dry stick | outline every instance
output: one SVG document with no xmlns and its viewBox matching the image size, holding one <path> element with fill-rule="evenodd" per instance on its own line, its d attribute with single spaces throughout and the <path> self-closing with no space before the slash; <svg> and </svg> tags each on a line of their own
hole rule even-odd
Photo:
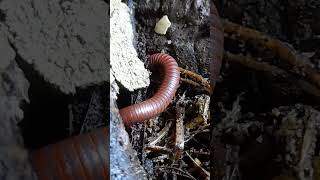
<svg viewBox="0 0 320 180">
<path fill-rule="evenodd" d="M 184 127 L 183 122 L 185 115 L 185 94 L 183 94 L 181 98 L 178 101 L 176 105 L 176 117 L 177 117 L 176 121 L 176 125 L 175 144 L 175 154 L 174 159 L 176 160 L 180 158 L 183 153 L 184 149 Z"/>
<path fill-rule="evenodd" d="M 188 70 L 181 68 L 180 69 L 180 73 L 185 75 L 189 77 L 195 81 L 199 82 L 202 86 L 207 87 L 209 89 L 211 89 L 210 83 L 205 78 L 200 75 Z"/>
<path fill-rule="evenodd" d="M 142 148 L 143 150 L 146 146 L 146 142 L 145 144 L 146 138 L 146 127 L 147 129 L 146 121 L 144 121 L 144 126 L 143 137 L 142 144 Z M 142 163 L 142 166 L 144 166 L 145 160 L 146 154 L 145 156 L 145 151 L 142 151 L 142 161 L 141 159 Z"/>
<path fill-rule="evenodd" d="M 166 135 L 167 135 L 172 124 L 172 123 L 170 120 L 165 126 L 159 133 L 159 134 L 156 138 L 152 139 L 150 143 L 149 142 L 148 146 L 154 146 L 159 142 L 160 142 L 161 139 Z"/>
<path fill-rule="evenodd" d="M 283 60 L 295 67 L 299 67 L 302 71 L 311 82 L 312 83 L 320 88 L 320 73 L 309 65 L 305 63 L 303 59 L 296 54 L 286 45 L 281 41 L 277 39 L 274 39 L 267 35 L 263 33 L 249 28 L 243 27 L 239 25 L 226 20 L 223 20 L 224 32 L 228 34 L 235 34 L 237 39 L 240 39 L 246 41 L 251 40 L 257 42 L 262 45 L 271 50 L 278 56 Z"/>
<path fill-rule="evenodd" d="M 172 154 L 172 150 L 166 147 L 161 146 L 157 146 L 153 145 L 154 146 L 148 145 L 146 146 L 145 146 L 144 150 L 153 151 L 151 152 L 156 152 L 164 154 Z"/>
<path fill-rule="evenodd" d="M 233 54 L 227 51 L 225 51 L 224 54 L 224 60 L 226 61 L 238 63 L 249 68 L 259 71 L 271 72 L 272 74 L 286 76 L 287 73 L 283 70 L 274 66 L 271 65 L 265 62 L 260 62 L 256 61 L 252 58 L 248 56 L 246 56 L 239 54 Z"/>
<path fill-rule="evenodd" d="M 211 97 L 207 95 L 203 95 L 198 98 L 197 97 L 196 104 L 197 110 L 199 114 L 199 115 L 192 120 L 187 122 L 185 126 L 188 129 L 194 129 L 198 127 L 202 124 L 208 124 L 209 114 L 210 98 Z"/>
<path fill-rule="evenodd" d="M 240 55 L 236 55 L 226 51 L 224 54 L 224 60 L 232 62 L 238 63 L 249 68 L 254 69 L 258 71 L 263 71 L 272 73 L 272 74 L 281 76 L 285 77 L 289 76 L 287 72 L 277 67 L 264 62 L 258 62 L 253 59 L 253 58 L 246 56 Z M 298 85 L 306 92 L 312 95 L 320 97 L 320 89 L 317 87 L 304 80 L 300 79 L 298 79 L 297 82 Z"/>
<path fill-rule="evenodd" d="M 183 83 L 191 85 L 197 87 L 201 87 L 201 84 L 198 83 L 188 79 L 182 78 L 180 78 L 180 81 Z M 212 94 L 212 89 L 211 88 L 203 87 L 204 90 L 210 94 Z"/>
<path fill-rule="evenodd" d="M 187 152 L 190 154 L 194 154 L 199 155 L 210 156 L 211 154 L 211 152 L 201 151 L 196 150 L 192 149 Z M 209 130 L 206 132 L 211 132 Z"/>
<path fill-rule="evenodd" d="M 210 178 L 210 173 L 208 171 L 201 167 L 201 166 L 196 160 L 192 158 L 188 152 L 186 152 L 186 154 L 191 160 L 193 164 L 201 175 L 202 175 L 205 180 L 209 180 Z"/>
<path fill-rule="evenodd" d="M 189 142 L 191 140 L 198 134 L 204 132 L 208 132 L 207 129 L 204 128 L 206 128 L 210 126 L 211 125 L 207 125 L 203 126 L 199 126 L 199 128 L 195 131 L 191 132 L 189 137 L 187 137 L 189 138 L 185 140 L 185 143 Z"/>
</svg>

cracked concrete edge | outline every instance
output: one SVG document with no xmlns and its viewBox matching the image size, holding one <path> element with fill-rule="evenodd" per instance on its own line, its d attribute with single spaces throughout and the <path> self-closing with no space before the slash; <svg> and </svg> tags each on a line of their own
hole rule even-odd
<svg viewBox="0 0 320 180">
<path fill-rule="evenodd" d="M 117 180 L 118 179 L 125 179 L 132 180 L 139 179 L 145 180 L 147 179 L 147 175 L 138 158 L 137 157 L 137 152 L 133 149 L 129 139 L 129 136 L 125 128 L 120 116 L 119 111 L 116 104 L 117 95 L 119 88 L 115 81 L 111 81 L 110 86 L 110 165 L 111 179 Z"/>
<path fill-rule="evenodd" d="M 139 59 L 135 48 L 133 43 L 134 37 L 133 29 L 128 6 L 119 0 L 111 0 L 110 5 L 110 61 L 112 73 L 117 81 L 121 83 L 124 87 L 131 91 L 141 88 L 146 87 L 150 84 L 149 76 L 150 74 L 148 70 L 144 68 L 144 63 Z"/>
<path fill-rule="evenodd" d="M 109 20 L 108 16 L 109 10 L 109 6 L 106 2 L 99 0 L 67 1 L 54 1 L 32 0 L 21 1 L 17 0 L 4 0 L 0 2 L 0 8 L 6 18 L 1 19 L 2 23 L 8 27 L 9 38 L 10 42 L 24 62 L 30 64 L 43 78 L 47 82 L 61 91 L 66 94 L 74 94 L 77 88 L 82 88 L 103 83 L 108 82 L 109 76 L 108 70 L 109 64 L 107 43 L 109 39 L 109 31 L 108 33 Z"/>
<path fill-rule="evenodd" d="M 147 179 L 147 175 L 138 158 L 135 150 L 133 149 L 129 139 L 129 136 L 125 128 L 119 113 L 119 110 L 116 103 L 117 95 L 119 92 L 119 88 L 117 82 L 119 82 L 126 88 L 131 91 L 140 88 L 145 87 L 149 85 L 149 72 L 144 67 L 143 62 L 138 59 L 137 53 L 133 45 L 133 30 L 130 17 L 129 10 L 126 4 L 122 3 L 121 0 L 111 0 L 110 5 L 110 62 L 111 66 L 110 73 L 110 165 L 111 179 Z"/>
<path fill-rule="evenodd" d="M 18 180 L 22 179 L 29 180 L 34 180 L 36 177 L 29 160 L 29 156 L 27 151 L 24 147 L 23 140 L 21 133 L 17 125 L 17 123 L 23 119 L 24 114 L 20 106 L 22 102 L 29 102 L 28 93 L 29 83 L 24 74 L 15 61 L 16 53 L 11 47 L 2 25 L 0 31 L 0 52 L 1 56 L 0 71 L 0 179 L 5 180 Z"/>
</svg>

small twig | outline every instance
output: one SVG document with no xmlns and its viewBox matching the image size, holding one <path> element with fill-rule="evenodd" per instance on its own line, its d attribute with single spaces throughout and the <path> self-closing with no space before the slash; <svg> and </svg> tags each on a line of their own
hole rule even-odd
<svg viewBox="0 0 320 180">
<path fill-rule="evenodd" d="M 189 155 L 190 154 L 186 152 L 186 154 L 191 160 L 193 164 L 201 175 L 202 175 L 204 179 L 209 180 L 210 178 L 210 173 L 208 171 L 201 167 L 201 165 L 194 159 Z"/>
<path fill-rule="evenodd" d="M 205 78 L 200 75 L 188 70 L 181 68 L 180 69 L 181 74 L 183 74 L 189 77 L 193 80 L 200 83 L 203 86 L 208 88 L 209 89 L 211 88 L 210 85 L 209 81 L 205 79 Z"/>
<path fill-rule="evenodd" d="M 295 67 L 296 67 L 302 71 L 310 81 L 312 83 L 318 87 L 319 89 L 320 87 L 320 73 L 308 64 L 306 64 L 304 60 L 299 56 L 290 48 L 281 41 L 277 39 L 274 39 L 267 35 L 261 32 L 248 28 L 242 26 L 231 22 L 224 19 L 223 24 L 224 28 L 224 32 L 230 34 L 235 34 L 237 39 L 239 38 L 240 39 L 245 41 L 252 40 L 271 50 L 272 51 L 283 60 Z"/>
<path fill-rule="evenodd" d="M 148 145 L 146 146 L 145 146 L 144 150 L 149 151 L 155 152 L 159 153 L 172 154 L 172 150 L 166 147 L 158 146 L 152 146 Z"/>
<path fill-rule="evenodd" d="M 180 78 L 180 81 L 183 83 L 191 85 L 197 87 L 201 87 L 201 84 L 198 83 L 188 79 L 182 78 Z M 205 87 L 202 88 L 207 92 L 207 93 L 212 94 L 212 89 Z"/>
<path fill-rule="evenodd" d="M 320 97 L 320 89 L 312 84 L 310 84 L 310 83 L 306 81 L 301 79 L 297 79 L 297 81 L 296 81 L 299 86 L 306 92 L 312 95 Z"/>
<path fill-rule="evenodd" d="M 237 165 L 235 168 L 234 166 L 234 170 L 233 168 L 230 179 L 233 179 L 238 176 L 236 175 L 239 174 L 239 170 Z"/>
<path fill-rule="evenodd" d="M 193 139 L 194 137 L 195 136 L 200 133 L 204 132 L 208 132 L 208 130 L 204 128 L 210 127 L 209 126 L 211 125 L 207 125 L 203 126 L 200 126 L 197 130 L 190 133 L 191 134 L 188 139 L 185 140 L 185 144 L 186 143 Z"/>
<path fill-rule="evenodd" d="M 287 73 L 283 70 L 274 66 L 271 65 L 265 62 L 259 62 L 254 60 L 253 58 L 239 54 L 233 54 L 229 52 L 225 51 L 224 54 L 224 60 L 230 62 L 238 63 L 249 68 L 254 69 L 258 71 L 263 71 L 273 73 L 271 74 L 286 76 Z"/>
<path fill-rule="evenodd" d="M 197 150 L 192 149 L 188 152 L 190 153 L 200 155 L 210 156 L 210 152 L 199 151 Z M 208 130 L 208 132 L 209 132 L 209 131 Z"/>
<path fill-rule="evenodd" d="M 144 121 L 143 137 L 142 144 L 142 148 L 143 150 L 146 146 L 145 144 L 146 134 L 146 127 L 147 129 L 146 121 Z M 146 155 L 145 156 L 145 151 L 143 151 L 141 152 L 142 156 L 141 154 L 142 158 L 142 166 L 144 166 L 145 159 Z"/>
<path fill-rule="evenodd" d="M 180 159 L 184 149 L 184 127 L 183 122 L 185 115 L 185 94 L 183 94 L 181 98 L 178 101 L 176 105 L 176 117 L 177 117 L 176 122 L 176 126 L 175 143 L 175 160 Z"/>
<path fill-rule="evenodd" d="M 198 108 L 197 110 L 199 114 L 199 115 L 192 120 L 187 122 L 186 124 L 186 128 L 189 129 L 194 129 L 203 123 L 206 124 L 208 124 L 209 115 L 210 109 L 209 111 L 210 101 L 210 96 L 206 95 L 199 95 L 201 96 L 196 96 L 196 107 Z"/>
<path fill-rule="evenodd" d="M 257 71 L 261 71 L 268 72 L 272 74 L 284 77 L 288 77 L 289 75 L 287 72 L 277 67 L 264 62 L 258 62 L 253 59 L 253 58 L 246 56 L 240 55 L 236 55 L 229 52 L 225 52 L 224 55 L 224 60 L 227 61 L 241 64 L 242 65 L 255 70 Z M 296 82 L 299 87 L 306 92 L 312 95 L 320 97 L 320 89 L 312 84 L 302 79 L 297 79 Z"/>
<path fill-rule="evenodd" d="M 172 121 L 169 121 L 161 131 L 160 131 L 158 136 L 151 140 L 151 142 L 147 145 L 149 146 L 153 146 L 157 144 L 165 135 L 167 135 L 172 124 Z"/>
</svg>

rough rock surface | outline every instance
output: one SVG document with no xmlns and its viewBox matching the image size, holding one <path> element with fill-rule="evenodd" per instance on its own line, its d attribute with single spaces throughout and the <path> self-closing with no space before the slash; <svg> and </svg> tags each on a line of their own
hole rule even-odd
<svg viewBox="0 0 320 180">
<path fill-rule="evenodd" d="M 141 166 L 136 153 L 133 149 L 127 132 L 121 119 L 118 108 L 116 104 L 117 96 L 119 92 L 119 88 L 117 84 L 117 80 L 126 88 L 131 91 L 135 89 L 144 87 L 149 85 L 149 72 L 144 68 L 144 64 L 138 59 L 136 50 L 133 45 L 133 29 L 128 6 L 119 0 L 111 0 L 111 25 L 110 30 L 111 34 L 110 41 L 111 47 L 110 51 L 111 65 L 112 67 L 110 71 L 110 147 L 110 165 L 111 179 L 147 179 L 145 171 Z"/>
<path fill-rule="evenodd" d="M 33 65 L 34 69 L 47 81 L 56 86 L 64 93 L 75 93 L 76 87 L 83 87 L 107 81 L 109 75 L 108 68 L 107 48 L 109 19 L 107 18 L 108 12 L 107 4 L 101 0 L 82 0 L 68 1 L 64 0 L 60 1 L 28 0 L 26 1 L 10 0 L 5 0 L 0 2 L 0 7 L 2 14 L 1 19 L 8 28 L 10 35 L 10 41 L 16 50 L 18 55 L 26 62 Z"/>
<path fill-rule="evenodd" d="M 143 62 L 139 60 L 138 56 L 133 44 L 134 34 L 128 6 L 119 0 L 112 0 L 111 2 L 110 33 L 110 45 L 111 43 L 110 56 L 111 72 L 118 81 L 126 88 L 131 91 L 140 88 L 145 87 L 149 85 L 149 75 L 148 71 L 144 67 Z"/>
<path fill-rule="evenodd" d="M 84 88 L 93 85 L 101 84 L 108 81 L 109 76 L 108 65 L 109 65 L 108 52 L 109 31 L 108 4 L 101 0 L 78 0 L 70 1 L 66 0 L 58 1 L 26 0 L 28 1 L 10 0 L 5 0 L 0 2 L 0 19 L 1 23 L 0 46 L 1 59 L 0 64 L 0 179 L 18 180 L 23 179 L 29 180 L 36 179 L 31 167 L 27 151 L 25 150 L 23 141 L 20 130 L 16 125 L 23 119 L 24 114 L 20 107 L 24 102 L 33 101 L 28 99 L 28 94 L 29 84 L 22 71 L 29 75 L 33 76 L 35 72 L 42 77 L 43 83 L 49 84 L 60 91 L 65 94 L 75 93 L 77 88 Z M 24 66 L 28 63 L 28 67 Z"/>
<path fill-rule="evenodd" d="M 118 87 L 114 80 L 111 84 L 110 93 L 110 141 L 110 165 L 111 179 L 129 179 L 127 180 L 136 179 L 147 179 L 146 174 L 144 170 L 141 166 L 136 154 L 136 152 L 132 148 L 131 143 L 129 139 L 128 134 L 125 129 L 124 125 L 120 117 L 118 109 L 116 105 L 116 99 L 118 91 Z"/>
<path fill-rule="evenodd" d="M 23 146 L 23 141 L 19 130 L 17 124 L 23 117 L 23 112 L 19 105 L 23 102 L 28 102 L 28 90 L 29 84 L 22 71 L 18 66 L 14 59 L 16 55 L 15 51 L 10 46 L 7 38 L 2 28 L 0 31 L 0 52 L 1 56 L 0 71 L 0 179 L 4 180 L 8 179 L 13 180 L 18 180 L 22 179 L 29 180 L 35 179 L 34 175 L 30 166 L 27 152 Z"/>
</svg>

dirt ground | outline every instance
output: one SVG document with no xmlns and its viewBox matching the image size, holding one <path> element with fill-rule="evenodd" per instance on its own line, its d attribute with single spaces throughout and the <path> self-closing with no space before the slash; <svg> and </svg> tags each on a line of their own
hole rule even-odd
<svg viewBox="0 0 320 180">
<path fill-rule="evenodd" d="M 140 160 L 148 175 L 154 179 L 204 179 L 208 177 L 208 173 L 215 178 L 235 180 L 246 179 L 319 179 L 319 126 L 320 121 L 319 90 L 310 91 L 310 84 L 305 85 L 304 73 L 300 72 L 267 49 L 259 47 L 258 43 L 254 41 L 245 41 L 225 35 L 225 51 L 250 57 L 258 62 L 263 62 L 283 73 L 278 74 L 271 71 L 263 71 L 224 58 L 219 81 L 211 98 L 202 90 L 193 86 L 182 84 L 179 89 L 175 98 L 167 110 L 159 117 L 142 124 L 136 126 L 129 130 L 132 145 L 137 152 Z M 210 46 L 208 18 L 208 13 L 210 1 L 197 1 L 189 0 L 184 3 L 161 0 L 163 1 L 127 2 L 134 13 L 134 20 L 136 36 L 135 43 L 140 59 L 146 61 L 146 56 L 159 51 L 169 54 L 175 58 L 181 67 L 192 71 L 205 77 L 209 77 L 208 65 L 211 53 L 207 50 Z M 319 36 L 320 32 L 319 15 L 320 1 L 283 1 L 271 0 L 267 1 L 247 0 L 231 1 L 219 1 L 215 3 L 223 19 L 263 32 L 281 41 L 303 59 L 303 63 L 311 65 L 315 69 L 320 69 L 319 52 Z M 147 89 L 132 93 L 120 88 L 119 108 L 134 103 L 139 102 L 151 96 L 157 84 L 151 80 L 151 86 Z M 184 115 L 184 147 L 179 149 L 175 143 L 178 115 L 182 110 Z M 164 15 L 168 15 L 172 24 L 166 35 L 158 35 L 153 30 L 155 23 Z M 208 104 L 210 104 L 210 111 L 205 111 Z M 131 101 L 128 100 L 127 96 L 131 94 Z"/>
</svg>

